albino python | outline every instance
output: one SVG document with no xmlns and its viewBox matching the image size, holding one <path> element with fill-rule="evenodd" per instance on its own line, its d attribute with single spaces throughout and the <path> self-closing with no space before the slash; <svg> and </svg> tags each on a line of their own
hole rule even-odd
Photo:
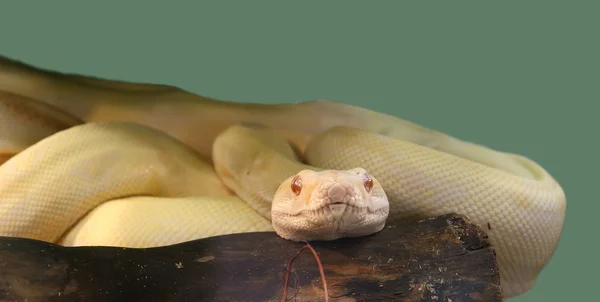
<svg viewBox="0 0 600 302">
<path fill-rule="evenodd" d="M 202 97 L 171 86 L 128 83 L 48 71 L 4 58 L 0 59 L 0 164 L 0 235 L 33 238 L 69 246 L 86 245 L 105 245 L 137 247 L 159 246 L 227 233 L 276 230 L 282 237 L 294 240 L 359 236 L 376 232 L 388 224 L 435 216 L 453 212 L 466 215 L 487 232 L 497 253 L 502 289 L 507 298 L 522 294 L 533 286 L 538 275 L 551 258 L 561 235 L 566 208 L 565 194 L 553 177 L 533 161 L 519 155 L 495 151 L 397 118 L 358 107 L 327 101 L 272 105 L 226 102 Z"/>
</svg>

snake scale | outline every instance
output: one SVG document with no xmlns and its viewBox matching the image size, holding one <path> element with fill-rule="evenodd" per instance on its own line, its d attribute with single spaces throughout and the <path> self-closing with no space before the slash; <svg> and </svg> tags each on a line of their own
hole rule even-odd
<svg viewBox="0 0 600 302">
<path fill-rule="evenodd" d="M 455 212 L 467 216 L 486 231 L 497 253 L 502 289 L 506 297 L 518 296 L 533 287 L 539 274 L 551 258 L 561 236 L 566 208 L 566 194 L 553 177 L 537 163 L 520 155 L 497 151 L 438 132 L 392 116 L 358 107 L 330 101 L 314 101 L 291 104 L 261 104 L 228 102 L 202 97 L 172 86 L 130 83 L 48 71 L 6 58 L 0 58 L 0 209 L 0 235 L 33 238 L 69 246 L 88 245 L 110 245 L 136 247 L 161 246 L 220 234 L 275 230 L 291 239 L 354 236 L 376 232 L 386 225 Z M 332 233 L 331 222 L 336 221 L 336 231 Z M 303 221 L 295 216 L 303 212 Z"/>
</svg>

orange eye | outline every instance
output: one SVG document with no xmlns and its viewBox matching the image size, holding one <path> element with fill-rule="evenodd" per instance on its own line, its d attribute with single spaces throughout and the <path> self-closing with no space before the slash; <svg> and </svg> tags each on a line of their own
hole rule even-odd
<svg viewBox="0 0 600 302">
<path fill-rule="evenodd" d="M 373 181 L 371 177 L 367 174 L 365 174 L 364 177 L 364 186 L 367 192 L 370 192 L 372 190 L 373 186 Z"/>
<path fill-rule="evenodd" d="M 296 195 L 298 195 L 301 193 L 303 184 L 302 181 L 302 180 L 299 175 L 296 175 L 292 180 L 291 184 L 291 188 L 292 192 Z"/>
</svg>

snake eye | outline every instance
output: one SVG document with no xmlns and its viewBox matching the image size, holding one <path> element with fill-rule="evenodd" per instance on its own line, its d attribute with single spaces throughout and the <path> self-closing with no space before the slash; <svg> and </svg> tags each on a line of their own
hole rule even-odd
<svg viewBox="0 0 600 302">
<path fill-rule="evenodd" d="M 363 178 L 364 182 L 364 186 L 367 192 L 371 192 L 371 191 L 373 187 L 373 181 L 371 177 L 367 174 L 365 174 Z"/>
<path fill-rule="evenodd" d="M 303 184 L 302 181 L 302 180 L 299 175 L 296 175 L 292 180 L 291 185 L 291 189 L 294 194 L 298 196 L 301 193 Z"/>
</svg>

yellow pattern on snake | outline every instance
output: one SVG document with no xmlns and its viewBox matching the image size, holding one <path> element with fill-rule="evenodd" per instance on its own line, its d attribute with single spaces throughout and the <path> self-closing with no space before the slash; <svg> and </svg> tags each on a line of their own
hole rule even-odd
<svg viewBox="0 0 600 302">
<path fill-rule="evenodd" d="M 32 238 L 67 245 L 109 245 L 139 247 L 161 246 L 221 234 L 274 230 L 272 222 L 276 191 L 290 198 L 300 195 L 294 174 L 302 175 L 306 190 L 315 190 L 331 170 L 342 170 L 343 177 L 350 177 L 345 187 L 335 184 L 328 185 L 329 198 L 360 203 L 360 196 L 380 196 L 369 203 L 372 214 L 381 209 L 387 215 L 381 188 L 389 200 L 388 224 L 435 216 L 452 212 L 466 215 L 486 231 L 497 253 L 502 289 L 507 298 L 522 294 L 533 286 L 538 275 L 551 258 L 561 235 L 566 208 L 565 194 L 553 177 L 534 161 L 519 155 L 495 151 L 397 118 L 358 107 L 327 101 L 318 101 L 293 104 L 266 105 L 225 102 L 206 98 L 169 86 L 127 83 L 47 71 L 0 57 L 0 149 L 0 235 Z M 379 229 L 378 216 L 370 216 L 370 228 Z M 371 187 L 350 187 L 368 179 Z M 291 187 L 295 195 L 280 191 Z"/>
</svg>

